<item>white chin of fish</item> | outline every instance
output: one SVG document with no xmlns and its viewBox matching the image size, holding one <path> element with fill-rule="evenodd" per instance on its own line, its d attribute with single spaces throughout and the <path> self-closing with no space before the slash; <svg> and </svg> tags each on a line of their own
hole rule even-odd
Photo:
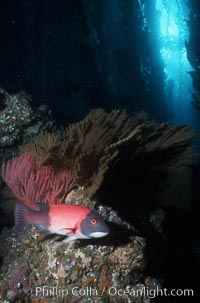
<svg viewBox="0 0 200 303">
<path fill-rule="evenodd" d="M 100 238 L 105 236 L 109 233 L 101 232 L 93 232 L 95 233 L 91 233 L 90 236 L 92 238 Z"/>
</svg>

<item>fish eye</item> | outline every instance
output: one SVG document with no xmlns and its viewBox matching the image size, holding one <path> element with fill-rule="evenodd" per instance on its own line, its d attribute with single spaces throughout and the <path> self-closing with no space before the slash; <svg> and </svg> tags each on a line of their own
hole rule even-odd
<svg viewBox="0 0 200 303">
<path fill-rule="evenodd" d="M 96 224 L 97 222 L 97 218 L 93 218 L 91 222 L 92 224 Z"/>
</svg>

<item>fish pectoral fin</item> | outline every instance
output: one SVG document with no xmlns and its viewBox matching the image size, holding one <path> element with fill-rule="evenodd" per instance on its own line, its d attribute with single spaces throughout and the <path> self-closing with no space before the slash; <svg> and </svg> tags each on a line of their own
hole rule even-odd
<svg viewBox="0 0 200 303">
<path fill-rule="evenodd" d="M 71 228 L 62 228 L 64 229 L 59 229 L 59 230 L 63 235 L 67 234 L 66 235 L 70 234 L 74 235 L 75 233 L 75 229 Z"/>
</svg>

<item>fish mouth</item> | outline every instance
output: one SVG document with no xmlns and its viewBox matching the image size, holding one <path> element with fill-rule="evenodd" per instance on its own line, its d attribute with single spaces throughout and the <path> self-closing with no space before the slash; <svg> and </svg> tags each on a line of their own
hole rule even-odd
<svg viewBox="0 0 200 303">
<path fill-rule="evenodd" d="M 94 232 L 90 234 L 90 237 L 95 238 L 100 238 L 105 236 L 108 235 L 109 232 Z"/>
</svg>

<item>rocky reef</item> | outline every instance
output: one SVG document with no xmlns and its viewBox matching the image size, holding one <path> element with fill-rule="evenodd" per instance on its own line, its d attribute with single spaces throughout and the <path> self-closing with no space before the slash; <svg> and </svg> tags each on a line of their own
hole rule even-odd
<svg viewBox="0 0 200 303">
<path fill-rule="evenodd" d="M 147 302 L 148 298 L 144 296 L 144 290 L 147 286 L 145 281 L 150 281 L 149 278 L 145 280 L 143 273 L 145 262 L 145 239 L 139 236 L 134 235 L 133 229 L 125 222 L 121 222 L 121 229 L 118 229 L 120 225 L 110 222 L 113 230 L 109 236 L 101 239 L 76 241 L 66 244 L 62 243 L 59 238 L 45 238 L 35 226 L 30 226 L 21 231 L 13 229 L 4 229 L 0 237 L 1 246 L 0 255 L 3 259 L 1 267 L 0 281 L 0 302 L 92 302 Z M 110 208 L 100 207 L 101 213 L 107 213 L 107 219 L 120 223 L 120 218 Z M 116 232 L 114 226 L 118 226 Z"/>
<path fill-rule="evenodd" d="M 25 143 L 29 142 L 31 138 L 37 138 L 38 133 L 43 134 L 49 131 L 55 131 L 55 123 L 52 116 L 50 111 L 47 106 L 43 105 L 39 106 L 36 108 L 32 106 L 32 102 L 30 97 L 24 91 L 14 94 L 10 94 L 2 88 L 0 88 L 0 97 L 1 101 L 0 112 L 0 160 L 4 159 L 6 153 L 8 157 L 17 154 L 18 146 Z"/>
<path fill-rule="evenodd" d="M 64 130 L 46 134 L 45 129 L 53 130 L 53 123 L 47 115 L 42 121 L 36 120 L 30 121 L 30 129 L 37 129 L 36 141 L 29 135 L 35 133 L 27 130 L 27 125 L 21 125 L 21 136 L 15 138 L 10 149 L 11 153 L 7 153 L 8 146 L 2 146 L 4 159 L 15 153 L 19 156 L 7 161 L 2 165 L 2 177 L 12 193 L 7 191 L 5 183 L 1 198 L 2 218 L 5 218 L 0 237 L 0 261 L 1 265 L 0 282 L 0 300 L 5 303 L 12 302 L 60 302 L 75 303 L 93 302 L 100 303 L 125 302 L 148 303 L 151 297 L 149 291 L 155 291 L 161 288 L 160 280 L 146 272 L 146 264 L 152 256 L 148 246 L 149 234 L 156 242 L 158 238 L 166 239 L 163 231 L 166 207 L 175 207 L 179 209 L 188 209 L 191 199 L 191 166 L 198 156 L 190 144 L 194 137 L 193 131 L 184 125 L 172 126 L 164 123 L 160 124 L 149 120 L 143 112 L 130 117 L 125 110 L 117 110 L 107 113 L 102 109 L 94 109 L 82 121 L 73 124 Z M 82 240 L 63 244 L 61 236 L 45 235 L 35 226 L 29 226 L 19 231 L 7 223 L 13 216 L 13 208 L 16 198 L 20 200 L 28 207 L 33 207 L 37 203 L 81 205 L 97 211 L 107 223 L 111 233 L 102 239 Z M 61 175 L 70 171 L 74 186 L 63 186 Z M 7 109 L 1 109 L 2 118 Z M 4 133 L 8 129 L 5 122 Z"/>
</svg>

